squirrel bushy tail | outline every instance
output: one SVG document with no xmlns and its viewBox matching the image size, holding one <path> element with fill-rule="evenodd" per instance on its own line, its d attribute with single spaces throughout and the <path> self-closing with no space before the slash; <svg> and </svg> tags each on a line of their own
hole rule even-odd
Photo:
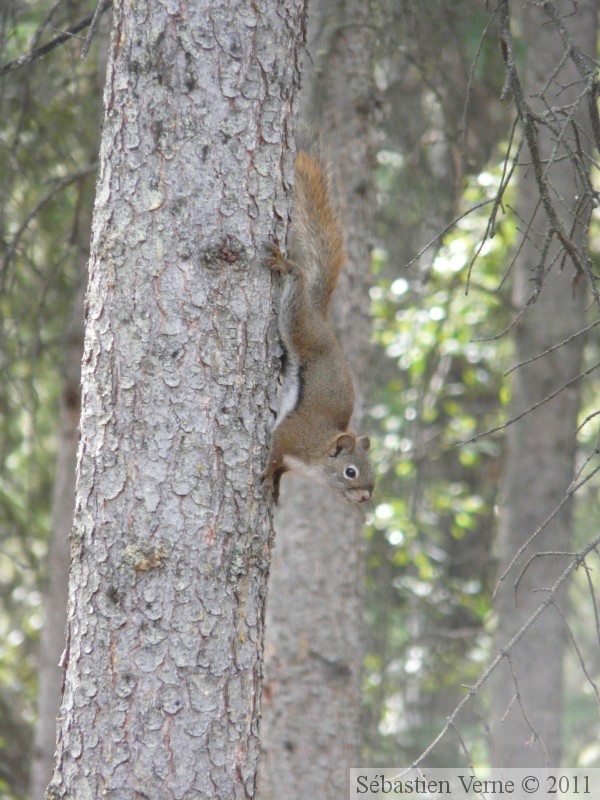
<svg viewBox="0 0 600 800">
<path fill-rule="evenodd" d="M 320 157 L 316 157 L 301 149 L 296 156 L 294 164 L 295 179 L 292 228 L 295 248 L 299 251 L 296 257 L 303 266 L 315 306 L 325 315 L 327 311 L 331 295 L 336 285 L 346 257 L 343 232 L 333 203 L 330 172 Z"/>
<path fill-rule="evenodd" d="M 291 259 L 284 258 L 276 242 L 267 245 L 268 265 L 284 278 L 279 311 L 279 329 L 286 356 L 279 410 L 272 437 L 268 463 L 263 475 L 264 483 L 272 488 L 274 500 L 278 495 L 280 477 L 287 471 L 292 470 L 339 493 L 350 502 L 362 503 L 371 497 L 375 478 L 368 456 L 369 440 L 367 436 L 358 437 L 349 428 L 354 402 L 352 375 L 328 315 L 329 302 L 345 260 L 343 234 L 333 203 L 330 174 L 321 159 L 301 149 L 295 158 L 295 183 L 292 212 Z"/>
</svg>

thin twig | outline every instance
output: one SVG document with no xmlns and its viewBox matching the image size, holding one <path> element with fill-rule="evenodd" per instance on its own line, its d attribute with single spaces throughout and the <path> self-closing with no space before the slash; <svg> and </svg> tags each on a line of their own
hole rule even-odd
<svg viewBox="0 0 600 800">
<path fill-rule="evenodd" d="M 559 13 L 554 2 L 550 0 L 544 0 L 543 7 L 545 11 L 555 24 L 562 39 L 566 52 L 573 62 L 579 73 L 588 83 L 589 89 L 587 95 L 589 113 L 597 149 L 600 149 L 600 117 L 596 101 L 600 90 L 600 86 L 596 78 L 595 62 L 590 58 L 582 53 L 580 49 L 576 46 L 565 25 L 563 17 Z"/>
<path fill-rule="evenodd" d="M 538 552 L 533 554 L 525 564 L 515 582 L 514 586 L 515 606 L 518 606 L 518 592 L 520 584 L 526 573 L 533 562 L 538 558 L 550 556 L 560 556 L 575 557 L 577 554 L 571 551 L 549 551 L 545 552 Z"/>
<path fill-rule="evenodd" d="M 540 400 L 530 406 L 525 410 L 503 423 L 473 436 L 454 445 L 454 447 L 458 447 L 470 444 L 484 437 L 505 429 L 517 422 L 546 403 L 551 401 L 563 391 L 583 378 L 586 377 L 600 367 L 600 362 L 598 362 L 580 373 Z"/>
<path fill-rule="evenodd" d="M 591 578 L 590 569 L 585 561 L 581 563 L 585 572 L 589 590 L 592 601 L 597 639 L 600 645 L 600 621 L 594 588 Z"/>
<path fill-rule="evenodd" d="M 88 32 L 86 36 L 81 55 L 81 60 L 85 59 L 89 51 L 101 15 L 105 9 L 103 7 L 103 0 L 98 0 L 98 4 L 91 21 Z"/>
<path fill-rule="evenodd" d="M 437 242 L 460 221 L 472 213 L 494 202 L 495 198 L 492 198 L 476 204 L 472 206 L 463 213 L 456 217 L 449 223 L 425 245 L 421 249 L 415 256 L 403 265 L 404 270 L 408 268 L 417 261 L 432 246 Z"/>
<path fill-rule="evenodd" d="M 97 164 L 94 163 L 57 181 L 47 193 L 41 197 L 35 205 L 29 211 L 12 237 L 11 241 L 7 248 L 6 254 L 0 267 L 0 274 L 4 273 L 16 251 L 19 242 L 23 234 L 31 221 L 38 213 L 42 207 L 58 193 L 73 183 L 87 176 L 97 168 Z"/>
<path fill-rule="evenodd" d="M 86 28 L 101 14 L 105 12 L 112 4 L 112 0 L 101 0 L 94 13 L 87 16 L 69 29 L 45 44 L 18 58 L 1 66 L 0 69 L 0 78 L 8 73 L 25 66 L 44 56 L 60 45 L 72 38 L 73 36 Z"/>
<path fill-rule="evenodd" d="M 576 332 L 560 342 L 552 346 L 532 357 L 518 363 L 514 365 L 504 373 L 505 378 L 513 372 L 520 368 L 537 360 L 549 354 L 572 341 L 574 339 L 586 333 L 600 325 L 600 320 L 596 320 L 595 322 Z"/>
<path fill-rule="evenodd" d="M 511 651 L 505 651 L 503 655 L 508 662 L 515 687 L 516 693 L 516 700 L 522 715 L 531 733 L 531 739 L 527 746 L 531 746 L 535 741 L 539 742 L 544 754 L 546 766 L 550 765 L 549 755 L 544 741 L 531 721 L 528 715 L 525 707 L 522 701 L 518 679 L 511 656 Z M 550 604 L 549 602 L 544 605 L 544 609 Z"/>
<path fill-rule="evenodd" d="M 578 553 L 577 558 L 573 559 L 557 579 L 549 591 L 549 596 L 531 615 L 523 624 L 503 649 L 494 658 L 465 696 L 457 705 L 447 719 L 445 724 L 436 736 L 414 761 L 412 766 L 416 767 L 420 763 L 427 757 L 447 733 L 461 711 L 470 700 L 477 695 L 497 668 L 500 663 L 522 638 L 549 606 L 554 596 L 585 556 L 600 545 L 600 537 L 597 537 Z"/>
<path fill-rule="evenodd" d="M 499 0 L 498 4 L 501 34 L 506 70 L 506 81 L 505 85 L 511 88 L 517 109 L 522 122 L 533 168 L 534 175 L 539 194 L 550 225 L 568 254 L 577 273 L 581 275 L 590 274 L 586 261 L 586 257 L 581 255 L 577 247 L 567 235 L 548 194 L 547 171 L 543 169 L 543 161 L 539 149 L 536 124 L 543 121 L 531 110 L 526 101 L 524 91 L 517 70 L 509 17 L 508 0 Z"/>
<path fill-rule="evenodd" d="M 600 705 L 600 694 L 597 686 L 586 668 L 585 661 L 582 655 L 579 647 L 576 641 L 570 626 L 567 621 L 560 607 L 553 600 L 552 605 L 560 617 L 566 629 L 572 645 L 576 653 L 582 670 L 587 680 L 594 692 L 599 707 Z"/>
<path fill-rule="evenodd" d="M 578 483 L 573 483 L 568 488 L 563 498 L 546 518 L 531 535 L 520 547 L 498 580 L 497 584 L 491 597 L 494 598 L 508 574 L 523 553 L 537 537 L 550 523 L 557 515 L 578 490 L 600 471 L 600 467 L 597 467 L 588 475 Z"/>
</svg>

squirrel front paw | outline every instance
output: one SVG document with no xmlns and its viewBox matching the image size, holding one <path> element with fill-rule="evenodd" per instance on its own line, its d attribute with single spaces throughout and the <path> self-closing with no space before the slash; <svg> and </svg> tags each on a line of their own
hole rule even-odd
<svg viewBox="0 0 600 800">
<path fill-rule="evenodd" d="M 280 469 L 273 469 L 272 465 L 271 465 L 261 473 L 261 485 L 263 490 L 271 493 L 274 504 L 277 505 L 279 498 L 279 492 L 280 480 L 282 472 Z"/>
<path fill-rule="evenodd" d="M 287 274 L 294 271 L 295 265 L 290 260 L 285 257 L 281 251 L 278 240 L 266 242 L 265 247 L 267 254 L 266 263 L 273 271 L 279 274 Z"/>
</svg>

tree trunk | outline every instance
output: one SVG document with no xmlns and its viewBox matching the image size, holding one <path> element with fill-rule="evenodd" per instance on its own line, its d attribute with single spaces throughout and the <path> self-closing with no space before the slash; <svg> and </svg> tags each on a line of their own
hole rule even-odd
<svg viewBox="0 0 600 800">
<path fill-rule="evenodd" d="M 56 743 L 57 717 L 61 699 L 62 671 L 59 664 L 65 643 L 65 635 L 70 557 L 69 535 L 72 527 L 75 502 L 75 482 L 81 406 L 81 366 L 84 332 L 83 318 L 86 268 L 90 252 L 90 233 L 93 198 L 93 185 L 91 176 L 80 183 L 78 200 L 73 218 L 71 243 L 75 252 L 66 251 L 74 261 L 73 272 L 77 277 L 70 308 L 64 344 L 64 361 L 57 447 L 57 458 L 52 505 L 52 513 L 47 562 L 47 583 L 44 601 L 44 622 L 40 642 L 38 677 L 38 710 L 30 775 L 30 799 L 37 800 L 42 797 L 52 775 Z M 90 164 L 97 160 L 100 138 L 101 98 L 106 69 L 106 55 L 110 22 L 105 16 L 100 22 L 95 44 L 96 54 L 94 79 L 81 87 L 81 92 L 88 91 L 95 99 L 96 118 L 87 118 L 84 124 L 97 131 L 90 154 Z"/>
<path fill-rule="evenodd" d="M 549 607 L 510 653 L 493 689 L 492 706 L 496 723 L 494 740 L 496 761 L 508 767 L 560 765 L 563 686 L 563 657 L 566 641 L 565 627 L 558 613 Z M 499 566 L 501 575 L 517 551 L 563 499 L 574 476 L 575 436 L 580 399 L 577 382 L 508 429 L 505 479 L 499 537 Z M 568 500 L 526 551 L 499 589 L 496 606 L 498 617 L 497 646 L 502 649 L 544 599 L 543 590 L 551 586 L 566 565 L 559 556 L 539 558 L 522 575 L 515 606 L 514 584 L 533 553 L 570 550 L 573 505 Z M 545 263 L 552 266 L 537 301 L 528 308 L 515 332 L 516 361 L 521 362 L 541 353 L 584 327 L 584 286 L 577 286 L 569 269 L 561 270 L 556 243 Z M 583 337 L 579 337 L 513 373 L 511 417 L 522 413 L 577 375 L 581 369 Z M 530 4 L 524 8 L 523 35 L 527 46 L 524 87 L 528 100 L 545 87 L 564 53 L 564 45 L 541 7 Z M 545 220 L 539 211 L 515 263 L 514 306 L 522 308 L 530 294 L 542 250 Z M 563 224 L 570 230 L 571 220 L 566 209 L 576 207 L 577 192 L 572 165 L 562 144 L 548 172 Z M 558 3 L 574 41 L 586 53 L 595 53 L 597 12 L 595 0 L 580 1 L 573 15 L 571 2 Z M 573 65 L 568 60 L 545 94 L 550 105 L 562 106 L 575 100 L 582 87 Z M 518 190 L 519 219 L 527 221 L 533 217 L 540 198 L 531 167 L 523 171 Z M 542 159 L 548 159 L 555 150 L 556 140 L 547 127 L 540 126 L 539 145 Z M 576 112 L 575 123 L 586 128 L 582 114 Z M 534 108 L 542 115 L 547 111 L 541 102 Z M 566 596 L 558 598 L 565 611 Z"/>
<path fill-rule="evenodd" d="M 274 521 L 279 536 L 274 556 L 269 592 L 267 633 L 265 700 L 261 733 L 260 800 L 284 797 L 288 800 L 340 798 L 348 791 L 348 770 L 359 763 L 360 680 L 363 654 L 362 639 L 362 604 L 364 563 L 363 514 L 323 489 L 296 477 L 285 476 L 282 482 L 282 499 Z M 340 341 L 353 370 L 359 392 L 353 425 L 362 432 L 364 424 L 364 404 L 361 386 L 366 370 L 369 341 L 370 216 L 373 205 L 371 64 L 373 40 L 368 6 L 356 0 L 340 3 L 327 1 L 310 6 L 309 43 L 312 67 L 303 91 L 304 118 L 314 133 L 321 133 L 334 170 L 334 184 L 339 194 L 342 220 L 347 233 L 348 261 L 334 299 L 334 317 Z"/>
<path fill-rule="evenodd" d="M 83 291 L 79 291 L 73 303 L 71 325 L 66 350 L 66 370 L 64 378 L 57 443 L 57 458 L 52 507 L 51 532 L 47 561 L 48 578 L 44 606 L 44 624 L 41 635 L 38 677 L 38 715 L 36 726 L 30 780 L 30 800 L 40 800 L 52 774 L 56 737 L 56 721 L 61 697 L 62 672 L 59 664 L 64 646 L 70 553 L 69 540 L 75 504 L 75 480 L 80 412 L 80 370 L 83 341 Z"/>
<path fill-rule="evenodd" d="M 183 8 L 148 1 L 116 6 L 105 93 L 105 114 L 94 216 L 82 381 L 82 411 L 63 694 L 56 765 L 47 798 L 235 798 L 254 797 L 265 597 L 271 545 L 269 512 L 260 490 L 273 397 L 275 362 L 269 271 L 263 265 L 263 244 L 274 232 L 283 240 L 288 209 L 285 180 L 291 173 L 290 134 L 303 32 L 303 2 L 268 2 L 261 13 L 244 2 L 205 0 Z"/>
</svg>

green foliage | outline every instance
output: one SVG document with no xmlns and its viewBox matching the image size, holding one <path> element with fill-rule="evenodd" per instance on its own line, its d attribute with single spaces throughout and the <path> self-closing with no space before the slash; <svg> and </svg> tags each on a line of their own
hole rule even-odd
<svg viewBox="0 0 600 800">
<path fill-rule="evenodd" d="M 409 276 L 382 278 L 371 292 L 376 343 L 385 351 L 387 381 L 378 390 L 372 414 L 381 429 L 375 449 L 381 488 L 370 531 L 368 627 L 378 633 L 369 648 L 385 655 L 367 659 L 366 693 L 371 725 L 379 728 L 377 743 L 366 755 L 370 763 L 409 763 L 427 745 L 461 695 L 460 686 L 477 679 L 486 647 L 485 623 L 490 611 L 490 594 L 494 568 L 490 555 L 495 522 L 494 509 L 502 458 L 501 437 L 498 433 L 474 438 L 502 422 L 508 400 L 502 376 L 511 352 L 507 338 L 493 338 L 510 324 L 502 278 L 515 235 L 515 224 L 510 216 L 500 216 L 494 239 L 484 242 L 489 207 L 484 206 L 462 218 L 438 249 L 429 272 L 426 290 Z M 477 207 L 496 191 L 501 172 L 499 167 L 472 180 L 464 192 L 464 209 Z M 415 710 L 427 695 L 431 713 L 424 721 Z M 376 252 L 376 270 L 385 275 L 385 252 Z M 443 748 L 436 753 L 440 763 L 451 756 Z"/>
<path fill-rule="evenodd" d="M 491 658 L 491 593 L 496 578 L 493 545 L 496 523 L 494 510 L 503 468 L 503 430 L 494 430 L 505 422 L 511 393 L 505 373 L 512 363 L 509 329 L 513 313 L 504 280 L 518 236 L 513 214 L 500 214 L 494 239 L 484 241 L 490 205 L 480 205 L 496 193 L 501 167 L 478 174 L 465 186 L 459 214 L 471 207 L 478 209 L 460 220 L 438 246 L 424 285 L 412 271 L 389 277 L 389 254 L 384 250 L 375 252 L 375 270 L 381 277 L 372 293 L 376 341 L 385 355 L 378 364 L 378 373 L 386 376 L 377 389 L 371 416 L 380 429 L 374 448 L 380 482 L 369 533 L 367 626 L 370 650 L 365 663 L 364 762 L 372 765 L 409 764 L 433 741 L 464 694 L 464 687 L 474 684 Z M 564 764 L 596 766 L 600 763 L 598 707 L 598 619 L 591 596 L 593 572 L 581 567 L 570 585 L 571 603 L 577 613 L 568 621 L 572 635 L 565 671 Z M 582 488 L 577 495 L 574 552 L 596 538 L 599 503 L 597 482 L 585 480 L 595 474 L 600 435 L 596 384 L 585 383 L 579 440 Z M 483 728 L 472 706 L 460 714 L 460 733 L 474 760 L 485 764 L 489 758 Z M 463 763 L 457 742 L 448 737 L 436 746 L 426 763 L 431 766 Z M 386 154 L 382 164 L 384 191 L 394 185 L 393 169 L 403 172 L 403 161 Z M 600 363 L 596 333 L 589 335 L 587 366 Z M 592 251 L 598 253 L 600 225 L 592 226 Z M 504 199 L 508 209 L 512 204 L 510 188 Z"/>
</svg>

